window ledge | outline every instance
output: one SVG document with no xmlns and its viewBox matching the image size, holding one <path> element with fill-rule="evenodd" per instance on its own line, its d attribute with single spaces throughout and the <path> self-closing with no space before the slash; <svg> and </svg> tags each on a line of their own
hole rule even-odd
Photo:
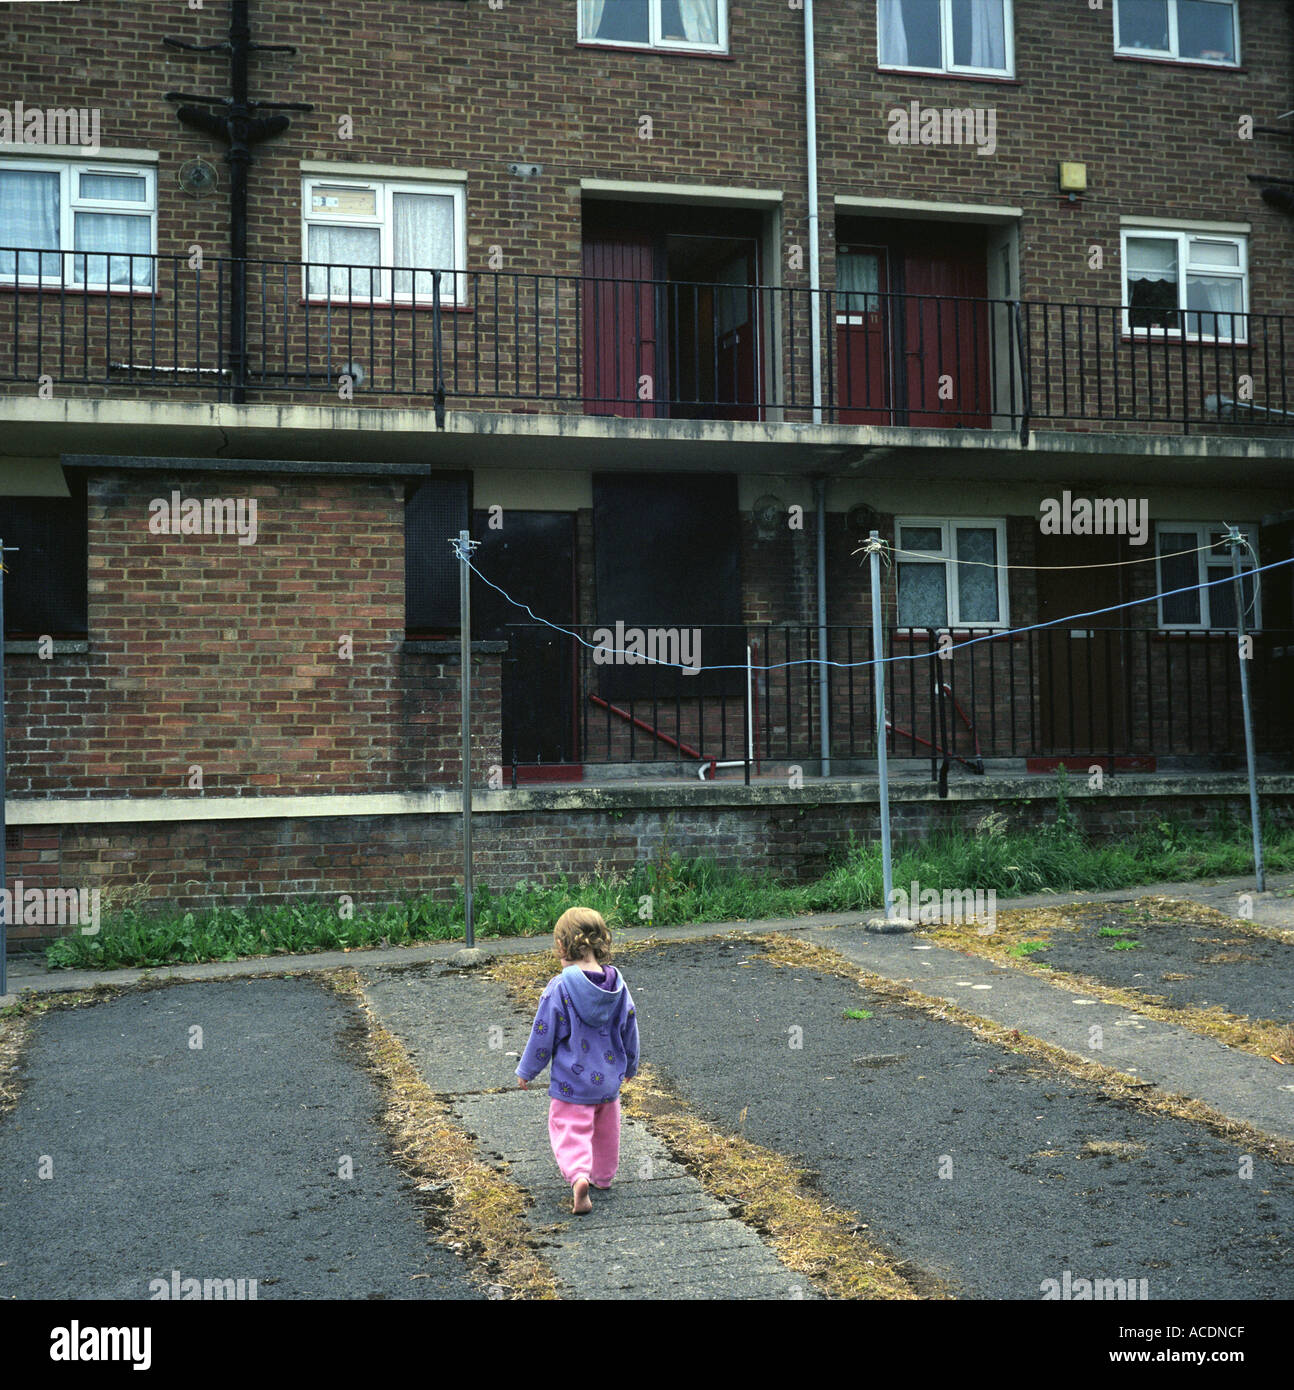
<svg viewBox="0 0 1294 1390">
<path fill-rule="evenodd" d="M 0 293 L 68 295 L 111 297 L 126 299 L 163 299 L 161 291 L 149 289 L 110 289 L 103 287 L 70 285 L 66 286 L 56 285 L 15 284 L 0 282 Z"/>
<path fill-rule="evenodd" d="M 302 297 L 297 302 L 300 307 L 323 309 L 331 308 L 339 311 L 364 311 L 370 309 L 380 309 L 411 310 L 425 312 L 434 312 L 436 307 L 432 302 L 421 300 L 415 302 L 400 300 L 336 299 Z M 470 314 L 476 312 L 472 306 L 442 302 L 439 309 L 443 313 L 455 313 Z"/>
<path fill-rule="evenodd" d="M 717 50 L 630 44 L 615 44 L 595 41 L 579 40 L 576 46 L 581 49 L 606 52 L 673 57 L 699 58 L 723 61 L 733 61 L 733 55 L 729 52 L 721 52 Z"/>
<path fill-rule="evenodd" d="M 54 638 L 53 643 L 53 656 L 44 660 L 51 660 L 63 656 L 89 654 L 90 646 L 88 639 L 64 639 Z M 37 640 L 14 639 L 5 639 L 3 646 L 4 655 L 39 655 L 40 644 Z"/>
<path fill-rule="evenodd" d="M 1213 62 L 1191 59 L 1182 59 L 1125 52 L 1114 52 L 1114 61 L 1142 63 L 1179 69 L 1183 68 L 1198 71 L 1224 72 L 1245 75 L 1247 71 L 1246 67 L 1226 62 Z"/>
<path fill-rule="evenodd" d="M 966 73 L 878 65 L 876 70 L 879 74 L 969 82 L 989 83 L 999 85 L 1023 85 L 1015 75 Z"/>
</svg>

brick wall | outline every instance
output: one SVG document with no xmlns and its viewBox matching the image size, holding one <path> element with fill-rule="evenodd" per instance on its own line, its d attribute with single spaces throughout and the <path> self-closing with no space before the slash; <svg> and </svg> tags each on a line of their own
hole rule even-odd
<svg viewBox="0 0 1294 1390">
<path fill-rule="evenodd" d="M 395 901 L 407 893 L 450 894 L 461 881 L 461 825 L 456 814 L 332 818 L 228 820 L 11 829 L 10 874 L 30 886 L 145 888 L 150 898 L 169 908 L 204 908 L 218 903 L 260 905 L 305 897 L 351 894 L 359 907 Z M 522 880 L 543 883 L 602 872 L 623 872 L 664 855 L 709 856 L 730 867 L 806 880 L 819 875 L 852 838 L 869 840 L 878 834 L 878 809 L 874 796 L 816 802 L 811 791 L 770 804 L 697 804 L 670 788 L 656 795 L 589 796 L 521 793 L 523 810 L 479 812 L 473 820 L 476 882 L 500 891 Z M 1175 788 L 1167 797 L 1120 786 L 1108 794 L 1088 795 L 1079 779 L 1072 779 L 1071 809 L 1082 827 L 1096 838 L 1125 836 L 1170 816 L 1204 828 L 1219 814 L 1248 815 L 1242 783 L 1212 791 Z M 919 838 L 950 829 L 972 831 L 990 811 L 1004 813 L 1013 829 L 1033 828 L 1055 820 L 1054 784 L 1042 780 L 979 796 L 970 792 L 942 801 L 921 790 L 897 789 L 891 809 L 895 836 Z M 1294 815 L 1294 791 L 1283 777 L 1263 788 L 1264 813 L 1287 823 Z M 38 927 L 14 927 L 9 939 L 29 943 L 49 933 Z"/>
<path fill-rule="evenodd" d="M 781 192 L 779 267 L 764 266 L 764 281 L 805 288 L 809 272 L 789 259 L 790 246 L 808 247 L 803 131 L 802 14 L 780 0 L 730 0 L 731 54 L 723 58 L 578 47 L 573 4 L 406 3 L 384 0 L 322 19 L 316 5 L 265 0 L 252 11 L 257 40 L 298 45 L 297 56 L 261 54 L 254 60 L 253 96 L 314 102 L 288 133 L 257 148 L 250 178 L 250 256 L 295 261 L 301 258 L 301 158 L 466 170 L 468 268 L 481 271 L 495 246 L 505 273 L 580 274 L 580 178 L 744 185 Z M 1022 208 L 1020 291 L 1027 298 L 1120 302 L 1119 215 L 1251 221 L 1252 307 L 1294 313 L 1291 220 L 1262 203 L 1246 175 L 1288 175 L 1288 153 L 1276 139 L 1238 139 L 1242 116 L 1267 125 L 1287 107 L 1291 11 L 1271 0 L 1240 0 L 1243 71 L 1129 60 L 1113 55 L 1112 7 L 1015 0 L 1016 78 L 1010 82 L 878 72 L 874 0 L 836 0 L 817 15 L 823 284 L 834 285 L 835 195 L 991 203 Z M 189 10 L 165 0 L 81 0 L 76 6 L 5 6 L 0 25 L 12 93 L 29 105 L 101 107 L 104 146 L 159 149 L 159 250 L 183 258 L 195 243 L 210 257 L 228 253 L 226 199 L 186 197 L 175 179 L 182 162 L 201 155 L 226 169 L 214 141 L 177 123 L 165 90 L 224 90 L 225 64 L 162 48 L 163 34 L 209 43 L 225 37 L 225 6 Z M 916 100 L 924 106 L 991 107 L 997 115 L 997 151 L 890 144 L 887 112 Z M 262 307 L 271 344 L 284 329 L 277 305 L 289 303 L 292 367 L 305 365 L 298 281 L 271 276 L 266 294 L 253 282 L 253 341 Z M 111 305 L 116 350 L 105 349 L 107 305 L 72 307 L 71 330 L 58 348 L 77 362 L 85 311 L 96 360 L 127 356 L 127 306 Z M 167 339 L 192 277 L 181 262 L 163 299 L 138 303 L 135 346 Z M 389 324 L 401 359 L 427 358 L 428 315 L 403 313 Z M 1072 205 L 1056 193 L 1056 163 L 1063 158 L 1088 164 L 1089 194 Z M 21 341 L 24 378 L 40 334 L 49 364 L 53 338 L 24 302 Z M 118 372 L 119 389 L 192 392 L 160 381 L 128 383 Z M 542 176 L 523 181 L 507 171 L 517 160 L 542 163 Z M 310 368 L 333 367 L 316 324 Z M 1039 374 L 1049 355 L 1039 340 L 1031 356 Z M 638 136 L 642 115 L 653 121 L 652 139 Z M 375 378 L 368 399 L 391 399 Z M 353 121 L 353 138 L 341 138 L 343 117 Z"/>
<path fill-rule="evenodd" d="M 413 791 L 455 779 L 459 765 L 459 661 L 455 650 L 405 648 L 404 486 L 385 479 L 118 471 L 91 477 L 88 490 L 89 652 L 6 657 L 8 780 L 10 796 L 234 795 Z M 149 502 L 177 490 L 183 498 L 256 499 L 258 536 L 252 545 L 229 535 L 162 535 L 149 532 Z M 477 656 L 473 754 L 477 769 L 500 761 L 500 655 L 490 650 Z"/>
</svg>

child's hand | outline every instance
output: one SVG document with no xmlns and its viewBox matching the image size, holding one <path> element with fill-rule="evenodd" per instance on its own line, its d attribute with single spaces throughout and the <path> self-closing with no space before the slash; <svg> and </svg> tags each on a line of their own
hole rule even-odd
<svg viewBox="0 0 1294 1390">
<path fill-rule="evenodd" d="M 520 1088 L 524 1090 L 528 1089 L 529 1083 L 526 1079 L 522 1078 L 518 1078 Z"/>
</svg>

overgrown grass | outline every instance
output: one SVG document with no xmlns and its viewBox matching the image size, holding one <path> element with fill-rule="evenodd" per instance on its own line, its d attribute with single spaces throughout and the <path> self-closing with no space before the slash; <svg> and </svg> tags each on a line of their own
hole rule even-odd
<svg viewBox="0 0 1294 1390">
<path fill-rule="evenodd" d="M 1253 866 L 1247 824 L 1221 819 L 1204 829 L 1163 821 L 1121 841 L 1093 844 L 1076 829 L 1060 781 L 1054 819 L 1038 831 L 1009 830 L 1001 814 L 989 814 L 974 833 L 951 832 L 894 846 L 894 883 L 905 888 L 915 879 L 924 890 L 994 890 L 1001 898 L 1050 891 L 1118 889 L 1161 880 L 1183 880 L 1244 874 Z M 608 872 L 541 885 L 522 882 L 501 891 L 479 886 L 475 899 L 477 935 L 482 938 L 545 934 L 565 908 L 579 903 L 599 910 L 612 927 L 667 926 L 699 921 L 726 922 L 883 908 L 880 845 L 853 841 L 824 875 L 811 884 L 790 884 L 771 875 L 737 871 L 705 858 L 686 859 L 663 849 L 655 861 L 641 862 L 628 874 Z M 143 967 L 459 939 L 462 935 L 462 892 L 442 898 L 412 897 L 372 908 L 324 899 L 261 907 L 225 907 L 181 913 L 134 901 L 106 912 L 97 936 L 71 935 L 49 944 L 46 960 L 54 968 Z M 1294 867 L 1294 826 L 1272 826 L 1264 828 L 1267 867 L 1276 872 Z"/>
</svg>

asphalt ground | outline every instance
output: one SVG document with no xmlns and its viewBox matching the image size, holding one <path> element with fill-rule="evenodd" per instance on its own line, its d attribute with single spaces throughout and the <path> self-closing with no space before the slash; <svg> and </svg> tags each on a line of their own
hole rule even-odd
<svg viewBox="0 0 1294 1390">
<path fill-rule="evenodd" d="M 149 1299 L 154 1278 L 256 1279 L 256 1299 L 437 1299 L 478 1297 L 455 1254 L 430 1242 L 410 1183 L 394 1167 L 377 1120 L 381 1096 L 354 1049 L 363 1025 L 355 1008 L 311 980 L 259 979 L 182 985 L 129 994 L 88 1007 L 51 1011 L 38 1019 L 23 1065 L 25 1083 L 15 1109 L 0 1121 L 0 1298 Z M 348 1155 L 354 1176 L 338 1176 Z"/>
<path fill-rule="evenodd" d="M 1085 975 L 1107 984 L 1135 989 L 1177 1005 L 1218 1005 L 1238 1015 L 1284 1022 L 1294 1021 L 1294 940 L 1288 943 L 1231 930 L 1214 920 L 1172 922 L 1139 920 L 1138 914 L 1108 909 L 1074 918 L 1081 926 L 1053 932 L 1048 948 L 1030 954 L 1029 960 Z M 1134 948 L 1116 948 L 1116 938 L 1100 936 L 1101 929 L 1125 929 L 1125 940 L 1140 943 Z"/>
<path fill-rule="evenodd" d="M 965 1297 L 1038 1300 L 1048 1278 L 1146 1279 L 1149 1298 L 1268 1299 L 1294 1296 L 1294 1172 L 1254 1157 L 1251 1178 L 1241 1177 L 1243 1151 L 1186 1122 L 1147 1115 L 1087 1083 L 835 977 L 760 962 L 753 941 L 674 944 L 625 958 L 625 974 L 639 1010 L 644 1055 L 709 1123 L 791 1156 L 814 1173 L 829 1198 L 859 1213 L 871 1240 L 947 1281 Z M 869 1019 L 843 1017 L 861 1008 Z"/>
</svg>

